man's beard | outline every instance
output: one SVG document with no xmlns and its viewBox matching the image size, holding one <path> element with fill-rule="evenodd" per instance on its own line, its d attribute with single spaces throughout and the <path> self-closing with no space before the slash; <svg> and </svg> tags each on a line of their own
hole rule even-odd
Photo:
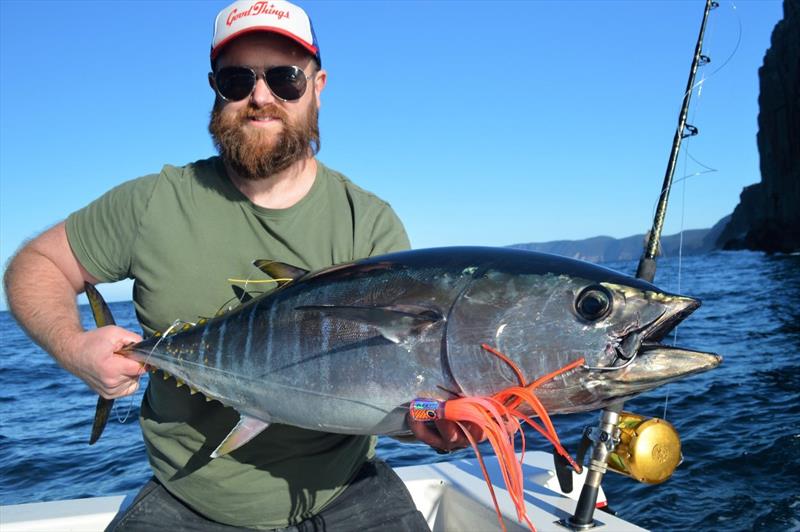
<svg viewBox="0 0 800 532">
<path fill-rule="evenodd" d="M 232 115 L 223 115 L 221 111 L 222 103 L 218 99 L 213 108 L 209 125 L 209 131 L 219 153 L 241 178 L 252 180 L 264 179 L 290 167 L 294 163 L 317 153 L 320 145 L 318 122 L 318 109 L 313 100 L 310 101 L 307 111 L 297 124 L 291 122 L 287 113 L 275 103 L 261 108 L 255 108 L 249 105 Z M 243 127 L 250 119 L 268 117 L 279 119 L 283 125 L 283 130 L 278 135 L 251 127 Z"/>
</svg>

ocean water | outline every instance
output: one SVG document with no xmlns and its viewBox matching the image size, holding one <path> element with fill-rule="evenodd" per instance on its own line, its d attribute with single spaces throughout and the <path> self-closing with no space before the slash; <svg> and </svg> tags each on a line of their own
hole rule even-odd
<svg viewBox="0 0 800 532">
<path fill-rule="evenodd" d="M 714 530 L 800 530 L 800 260 L 800 256 L 771 256 L 749 252 L 719 252 L 685 259 L 661 258 L 655 283 L 665 289 L 700 298 L 704 304 L 677 330 L 677 344 L 724 355 L 724 362 L 718 369 L 658 389 L 628 402 L 625 409 L 647 416 L 666 417 L 681 433 L 684 462 L 668 482 L 652 487 L 609 472 L 603 484 L 611 507 L 623 518 L 653 530 L 681 530 L 698 527 Z M 80 380 L 66 373 L 26 337 L 7 312 L 1 312 L 0 323 L 0 505 L 117 494 L 137 489 L 150 475 L 137 421 L 141 390 L 131 399 L 120 400 L 101 440 L 90 448 L 88 441 L 96 397 Z M 381 438 L 378 453 L 393 465 L 426 463 L 462 457 L 471 450 L 440 456 L 425 446 Z M 597 424 L 597 413 L 554 417 L 554 422 L 569 451 L 575 452 L 583 426 Z M 111 303 L 111 309 L 120 325 L 138 330 L 131 303 Z M 607 265 L 632 275 L 636 264 L 628 262 Z M 536 434 L 528 434 L 528 444 L 546 451 L 547 447 Z M 87 308 L 82 313 L 87 327 L 93 326 Z"/>
</svg>

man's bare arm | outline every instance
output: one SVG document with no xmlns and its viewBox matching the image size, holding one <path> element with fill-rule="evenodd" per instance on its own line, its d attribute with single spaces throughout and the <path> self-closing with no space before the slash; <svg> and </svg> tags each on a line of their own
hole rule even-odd
<svg viewBox="0 0 800 532">
<path fill-rule="evenodd" d="M 35 342 L 52 355 L 63 367 L 83 380 L 103 397 L 112 398 L 132 394 L 136 389 L 141 368 L 139 364 L 114 353 L 125 344 L 142 340 L 138 334 L 113 326 L 84 332 L 79 316 L 75 297 L 83 290 L 84 281 L 94 284 L 98 281 L 82 267 L 73 254 L 66 236 L 65 224 L 61 222 L 42 234 L 22 248 L 9 264 L 4 279 L 9 308 L 17 320 Z"/>
</svg>

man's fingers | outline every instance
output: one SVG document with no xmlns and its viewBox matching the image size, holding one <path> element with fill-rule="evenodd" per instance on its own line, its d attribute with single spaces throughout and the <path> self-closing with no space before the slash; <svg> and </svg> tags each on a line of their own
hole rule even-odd
<svg viewBox="0 0 800 532">
<path fill-rule="evenodd" d="M 120 363 L 118 367 L 121 375 L 132 378 L 137 378 L 146 372 L 146 369 L 144 365 L 138 362 L 122 357 L 120 357 L 124 359 L 124 363 Z"/>
<path fill-rule="evenodd" d="M 465 422 L 464 424 L 470 434 L 476 442 L 481 442 L 486 438 L 485 434 L 481 427 L 473 423 Z"/>
<path fill-rule="evenodd" d="M 135 393 L 139 386 L 138 380 L 127 380 L 126 382 L 122 383 L 118 386 L 99 392 L 101 396 L 107 399 L 115 399 L 131 395 Z"/>
<path fill-rule="evenodd" d="M 409 427 L 416 438 L 420 441 L 425 443 L 438 450 L 449 451 L 465 448 L 470 445 L 469 441 L 463 433 L 461 429 L 457 424 L 450 421 L 442 420 L 437 420 L 433 423 L 416 421 L 409 419 Z"/>
<path fill-rule="evenodd" d="M 472 423 L 466 422 L 461 423 L 461 426 L 454 422 L 446 420 L 435 420 L 434 423 L 415 421 L 409 417 L 408 424 L 412 432 L 417 439 L 437 449 L 448 451 L 461 449 L 469 447 L 471 444 L 470 440 L 464 432 L 465 429 L 475 442 L 483 441 L 486 437 L 484 432 L 480 426 Z"/>
<path fill-rule="evenodd" d="M 117 352 L 126 346 L 140 342 L 143 338 L 138 334 L 114 325 L 108 326 L 98 330 L 107 329 L 108 340 L 110 340 L 113 352 Z"/>
<path fill-rule="evenodd" d="M 126 389 L 125 388 L 119 397 L 131 395 L 135 393 L 139 387 L 139 383 L 138 379 L 133 381 L 128 385 Z"/>
<path fill-rule="evenodd" d="M 137 374 L 136 376 L 121 379 L 119 383 L 115 386 L 109 390 L 114 397 L 121 397 L 133 394 L 137 390 L 139 386 L 139 379 Z"/>
<path fill-rule="evenodd" d="M 446 449 L 447 444 L 436 429 L 435 425 L 432 425 L 426 422 L 423 422 L 411 420 L 409 423 L 409 427 L 416 438 L 420 441 L 438 449 Z"/>
<path fill-rule="evenodd" d="M 104 373 L 105 377 L 102 377 L 100 384 L 102 390 L 101 395 L 107 398 L 115 398 L 132 394 L 138 387 L 140 376 L 145 373 L 145 368 L 141 363 L 113 353 L 109 357 L 104 367 Z"/>
<path fill-rule="evenodd" d="M 454 422 L 443 420 L 436 420 L 435 424 L 443 440 L 447 443 L 447 447 L 445 449 L 450 450 L 467 446 L 468 442 L 460 428 Z"/>
<path fill-rule="evenodd" d="M 138 334 L 123 328 L 115 326 L 115 330 L 119 333 L 117 337 L 118 349 L 128 345 L 142 341 L 142 336 Z"/>
</svg>

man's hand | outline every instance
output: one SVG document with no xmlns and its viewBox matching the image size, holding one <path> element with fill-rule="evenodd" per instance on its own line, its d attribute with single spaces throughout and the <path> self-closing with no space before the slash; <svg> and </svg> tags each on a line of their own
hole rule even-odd
<svg viewBox="0 0 800 532">
<path fill-rule="evenodd" d="M 432 422 L 426 421 L 415 421 L 409 414 L 407 418 L 407 423 L 413 434 L 418 440 L 429 445 L 438 451 L 445 452 L 462 449 L 470 446 L 470 442 L 461 429 L 456 423 L 445 420 L 437 420 Z M 483 440 L 485 436 L 480 428 L 470 423 L 462 423 L 476 442 Z"/>
<path fill-rule="evenodd" d="M 125 345 L 142 340 L 139 335 L 115 326 L 110 326 L 88 331 L 83 331 L 76 303 L 76 295 L 82 291 L 85 283 L 96 284 L 97 280 L 78 262 L 68 242 L 65 226 L 62 222 L 43 233 L 20 250 L 8 266 L 4 279 L 10 310 L 31 338 L 53 356 L 61 365 L 84 381 L 103 397 L 109 399 L 131 394 L 138 388 L 138 377 L 143 371 L 141 364 L 114 353 Z"/>
<path fill-rule="evenodd" d="M 116 326 L 108 326 L 78 334 L 70 344 L 69 355 L 62 359 L 64 366 L 72 373 L 79 377 L 100 395 L 108 400 L 133 394 L 138 387 L 139 377 L 144 371 L 144 367 L 139 363 L 116 353 L 125 345 L 141 341 L 141 336 Z"/>
</svg>

